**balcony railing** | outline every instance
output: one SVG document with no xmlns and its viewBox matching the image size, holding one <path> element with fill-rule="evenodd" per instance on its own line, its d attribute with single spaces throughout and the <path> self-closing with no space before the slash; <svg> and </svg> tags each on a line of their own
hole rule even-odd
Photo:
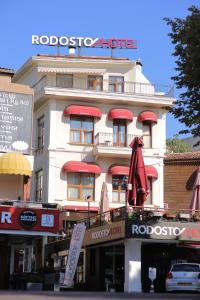
<svg viewBox="0 0 200 300">
<path fill-rule="evenodd" d="M 122 135 L 117 134 L 101 132 L 99 132 L 95 137 L 95 145 L 105 146 L 106 147 L 128 147 L 135 136 L 136 135 L 130 134 L 125 134 L 127 135 L 121 134 Z"/>
<path fill-rule="evenodd" d="M 192 211 L 189 209 L 171 209 L 159 207 L 137 207 L 123 206 L 118 208 L 107 211 L 101 214 L 97 214 L 90 217 L 79 220 L 78 223 L 85 223 L 87 229 L 101 226 L 124 220 L 125 221 L 129 220 L 135 222 L 135 223 L 140 222 L 144 223 L 149 224 L 149 222 L 154 223 L 157 221 L 166 222 L 170 222 L 171 225 L 173 221 L 174 222 L 180 222 L 195 223 L 200 224 L 200 210 Z M 65 230 L 65 237 L 71 238 L 72 230 Z"/>
<path fill-rule="evenodd" d="M 54 87 L 65 90 L 67 89 L 91 91 L 101 93 L 108 93 L 134 95 L 139 95 L 159 97 L 174 97 L 174 89 L 172 86 L 155 84 L 135 82 L 126 82 L 128 81 L 117 83 L 115 81 L 115 86 L 112 81 L 106 80 L 101 80 L 97 82 L 94 81 L 93 86 L 87 79 L 87 77 L 79 78 L 81 77 L 74 77 L 72 81 L 67 80 L 62 82 L 62 84 L 59 84 L 48 79 L 48 76 L 43 76 L 37 83 L 32 86 L 34 89 L 36 97 L 37 96 L 44 92 L 44 88 L 46 87 L 50 88 Z"/>
</svg>

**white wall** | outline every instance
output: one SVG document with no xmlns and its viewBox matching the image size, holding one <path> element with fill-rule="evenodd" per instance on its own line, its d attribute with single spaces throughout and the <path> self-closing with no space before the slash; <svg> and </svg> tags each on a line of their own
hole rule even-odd
<svg viewBox="0 0 200 300">
<path fill-rule="evenodd" d="M 125 256 L 124 254 L 125 260 L 125 276 L 124 291 L 127 292 L 142 292 L 141 277 L 141 242 L 140 240 L 132 239 L 127 239 L 129 240 L 125 240 Z"/>
</svg>

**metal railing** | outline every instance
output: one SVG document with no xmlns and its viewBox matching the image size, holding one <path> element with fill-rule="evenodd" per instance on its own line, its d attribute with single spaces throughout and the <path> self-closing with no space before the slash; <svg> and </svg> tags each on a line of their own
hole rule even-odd
<svg viewBox="0 0 200 300">
<path fill-rule="evenodd" d="M 97 214 L 90 217 L 85 218 L 76 222 L 80 223 L 84 222 L 87 229 L 101 226 L 124 220 L 131 220 L 136 222 L 141 221 L 145 223 L 151 220 L 159 220 L 165 222 L 200 222 L 200 210 L 180 209 L 173 209 L 154 207 L 140 207 L 125 206 L 111 210 L 101 214 Z M 64 232 L 69 239 L 72 233 L 72 229 L 69 231 Z"/>
<path fill-rule="evenodd" d="M 136 135 L 130 134 L 125 134 L 127 135 L 121 134 L 122 135 L 112 133 L 100 132 L 96 134 L 94 143 L 96 144 L 94 145 L 99 145 L 109 147 L 109 146 L 114 147 L 128 147 L 135 136 Z"/>
<path fill-rule="evenodd" d="M 95 84 L 95 80 L 93 85 L 89 84 L 87 77 L 74 77 L 72 81 L 66 80 L 66 82 L 62 82 L 62 84 L 57 83 L 49 80 L 47 75 L 45 75 L 37 82 L 33 86 L 35 93 L 35 95 L 39 95 L 43 92 L 45 87 L 50 87 L 48 88 L 54 87 L 65 90 L 69 89 L 90 91 L 94 92 L 103 93 L 126 94 L 131 95 L 139 95 L 159 97 L 174 97 L 174 89 L 172 86 L 157 84 L 146 83 L 136 82 L 127 82 L 127 81 L 120 83 L 115 82 L 115 86 L 112 81 L 106 80 L 101 80 L 101 82 L 98 81 L 98 84 Z"/>
</svg>

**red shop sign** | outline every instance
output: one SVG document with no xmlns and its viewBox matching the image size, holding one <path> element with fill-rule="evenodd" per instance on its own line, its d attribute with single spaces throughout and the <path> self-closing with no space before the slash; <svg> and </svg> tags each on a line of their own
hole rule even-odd
<svg viewBox="0 0 200 300">
<path fill-rule="evenodd" d="M 0 230 L 26 230 L 43 231 L 55 233 L 59 230 L 59 210 L 47 209 L 28 208 L 10 207 L 4 207 L 0 206 Z"/>
</svg>

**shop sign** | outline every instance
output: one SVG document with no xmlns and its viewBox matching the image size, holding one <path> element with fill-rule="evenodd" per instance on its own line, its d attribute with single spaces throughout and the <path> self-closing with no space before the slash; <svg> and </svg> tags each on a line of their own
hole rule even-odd
<svg viewBox="0 0 200 300">
<path fill-rule="evenodd" d="M 31 147 L 32 125 L 32 111 L 33 99 L 32 95 L 30 95 L 19 93 L 0 91 L 0 150 L 5 152 L 10 151 L 19 151 L 26 154 L 30 154 Z M 26 127 L 26 130 L 23 129 Z"/>
<path fill-rule="evenodd" d="M 19 219 L 20 223 L 23 227 L 27 227 L 29 228 L 35 226 L 37 222 L 37 216 L 36 212 L 35 212 L 31 210 L 28 210 L 24 211 L 20 214 Z"/>
<path fill-rule="evenodd" d="M 91 230 L 87 230 L 84 241 L 84 245 L 86 245 L 103 242 L 111 240 L 119 239 L 124 237 L 124 221 L 118 221 L 120 222 L 115 222 L 107 225 L 101 226 L 94 228 L 89 229 Z"/>
<path fill-rule="evenodd" d="M 97 48 L 124 49 L 135 49 L 137 48 L 136 41 L 132 39 L 116 38 L 95 38 L 89 37 L 59 36 L 53 36 L 41 35 L 43 36 L 36 35 L 32 35 L 32 44 L 35 45 L 43 45 L 54 46 L 75 47 Z"/>
<path fill-rule="evenodd" d="M 141 222 L 133 223 L 129 220 L 126 224 L 126 237 L 129 238 L 155 239 L 175 240 L 190 241 L 200 241 L 200 227 L 198 223 L 187 222 L 145 222 L 147 223 Z"/>
<path fill-rule="evenodd" d="M 37 208 L 31 209 L 26 209 L 19 207 L 8 207 L 0 206 L 0 230 L 22 230 L 25 228 L 29 228 L 29 230 L 40 231 L 46 231 L 50 232 L 55 233 L 59 231 L 59 211 L 55 209 L 56 210 L 50 209 L 35 209 Z"/>
</svg>

